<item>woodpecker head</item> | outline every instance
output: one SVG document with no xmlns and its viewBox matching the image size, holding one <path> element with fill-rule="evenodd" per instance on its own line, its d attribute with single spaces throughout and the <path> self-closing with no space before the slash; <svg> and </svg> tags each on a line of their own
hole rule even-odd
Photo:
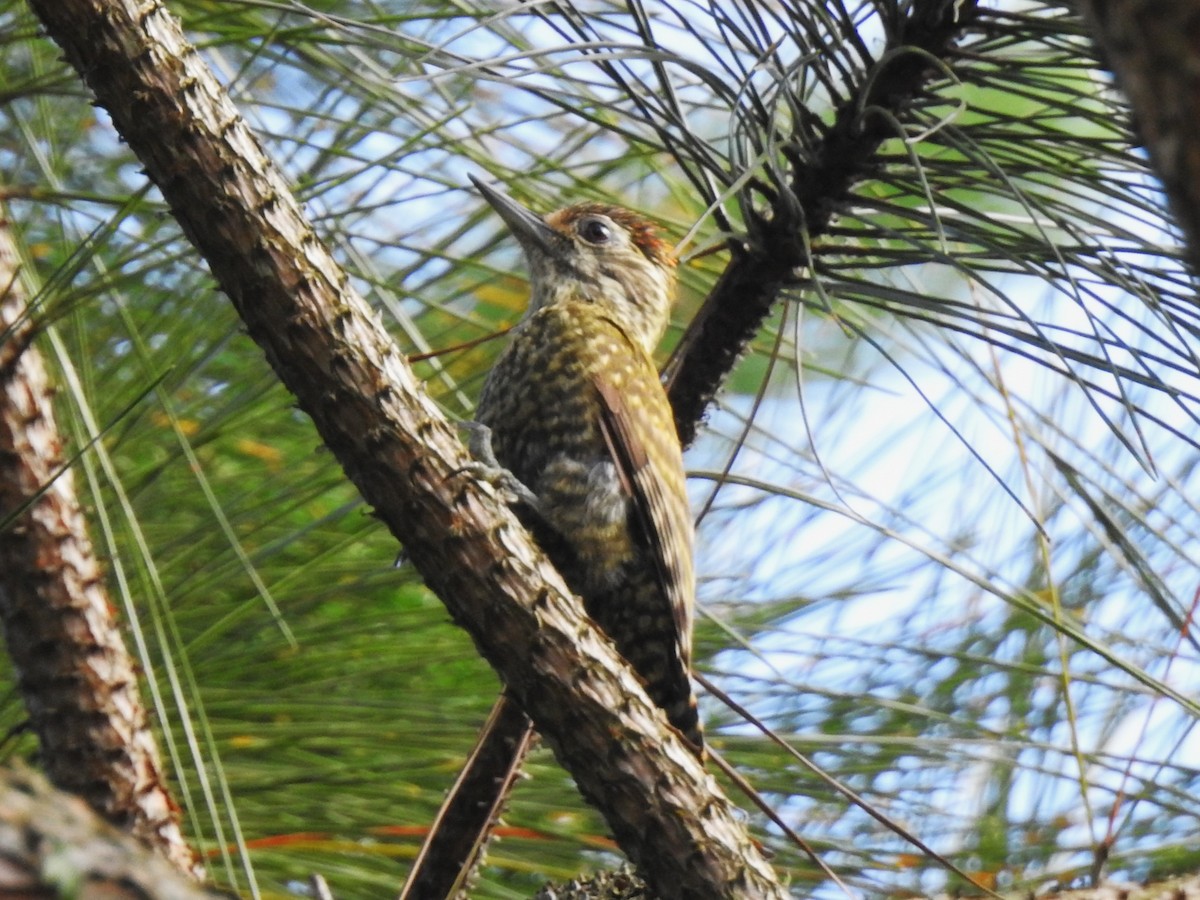
<svg viewBox="0 0 1200 900">
<path fill-rule="evenodd" d="M 471 180 L 506 223 L 520 243 L 530 267 L 532 294 L 527 316 L 550 304 L 565 302 L 588 302 L 604 308 L 621 328 L 649 354 L 653 352 L 667 325 L 675 287 L 675 262 L 666 243 L 657 236 L 654 224 L 623 208 L 597 203 L 586 203 L 570 206 L 541 218 L 496 189 L 489 187 L 471 176 Z"/>
</svg>

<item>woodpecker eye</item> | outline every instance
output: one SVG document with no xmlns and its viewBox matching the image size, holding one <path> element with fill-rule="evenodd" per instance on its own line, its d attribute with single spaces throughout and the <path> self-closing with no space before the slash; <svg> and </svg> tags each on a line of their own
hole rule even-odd
<svg viewBox="0 0 1200 900">
<path fill-rule="evenodd" d="M 612 237 L 612 230 L 604 221 L 594 218 L 589 218 L 581 221 L 578 228 L 579 235 L 589 243 L 597 245 L 608 243 Z"/>
</svg>

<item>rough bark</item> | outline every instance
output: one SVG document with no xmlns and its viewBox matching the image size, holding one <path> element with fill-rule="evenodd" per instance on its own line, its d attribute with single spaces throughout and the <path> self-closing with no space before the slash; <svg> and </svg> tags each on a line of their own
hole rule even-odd
<svg viewBox="0 0 1200 900">
<path fill-rule="evenodd" d="M 1196 128 L 1200 118 L 1200 2 L 1193 0 L 1078 0 L 1078 5 L 1101 52 L 1130 101 L 1135 115 L 1135 124 L 1166 191 L 1172 211 L 1186 238 L 1189 259 L 1194 270 L 1200 272 L 1200 129 Z"/>
<path fill-rule="evenodd" d="M 413 563 L 498 672 L 589 800 L 602 811 L 621 846 L 662 897 L 780 897 L 786 896 L 719 788 L 666 722 L 607 640 L 600 636 L 516 519 L 491 490 L 461 472 L 469 461 L 460 440 L 422 388 L 387 333 L 313 232 L 284 181 L 199 55 L 183 40 L 178 24 L 160 4 L 93 0 L 31 0 L 32 7 L 139 158 L 280 377 L 377 515 L 405 545 Z"/>
<path fill-rule="evenodd" d="M 197 877 L 203 872 L 179 830 L 179 812 L 164 781 L 157 745 L 141 702 L 135 667 L 121 636 L 75 491 L 72 471 L 66 468 L 52 403 L 53 393 L 40 352 L 32 345 L 35 329 L 19 273 L 20 262 L 10 224 L 0 208 L 0 621 L 45 770 L 56 785 L 83 798 L 102 816 L 154 847 L 180 869 Z"/>
<path fill-rule="evenodd" d="M 42 898 L 71 897 L 81 900 L 142 900 L 151 896 L 163 900 L 213 900 L 230 896 L 202 888 L 144 845 L 113 827 L 90 810 L 79 798 L 54 789 L 41 774 L 19 769 L 0 771 L 0 897 L 27 900 Z"/>
</svg>

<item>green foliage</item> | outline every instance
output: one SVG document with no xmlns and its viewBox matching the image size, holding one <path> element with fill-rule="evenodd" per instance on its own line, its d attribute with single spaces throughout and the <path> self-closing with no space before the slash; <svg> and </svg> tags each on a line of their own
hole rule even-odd
<svg viewBox="0 0 1200 900">
<path fill-rule="evenodd" d="M 1142 158 L 1130 148 L 1126 111 L 1103 82 L 1076 20 L 1060 3 L 999 4 L 961 38 L 962 59 L 931 84 L 814 248 L 814 262 L 742 361 L 689 460 L 701 545 L 700 667 L 810 759 L 983 882 L 1024 889 L 1087 872 L 1096 845 L 1112 837 L 1117 871 L 1139 875 L 1187 866 L 1197 820 L 1195 645 L 1180 637 L 1196 585 L 1196 305 Z M 393 891 L 495 695 L 496 681 L 362 504 L 272 375 L 133 161 L 20 7 L 0 9 L 6 103 L 0 109 L 0 151 L 10 208 L 27 248 L 48 353 L 62 385 L 60 415 L 77 451 L 76 477 L 92 508 L 96 542 L 140 655 L 190 827 L 216 879 L 249 894 L 279 895 L 318 870 L 342 899 Z M 643 21 L 621 3 L 490 8 L 403 3 L 279 7 L 195 1 L 173 6 L 302 196 L 318 229 L 380 309 L 439 403 L 464 417 L 501 340 L 484 340 L 520 317 L 525 285 L 513 245 L 466 186 L 468 171 L 507 181 L 517 197 L 545 211 L 567 198 L 604 198 L 647 210 L 684 243 L 676 340 L 727 259 L 703 252 L 747 231 L 743 187 L 769 163 L 786 167 L 770 129 L 816 144 L 794 113 L 803 105 L 825 124 L 868 71 L 849 22 L 876 53 L 887 3 L 657 5 Z M 763 789 L 849 885 L 871 893 L 942 888 L 947 874 L 713 699 L 704 702 L 713 743 Z M 543 751 L 517 793 L 478 896 L 527 897 L 543 877 L 565 877 L 615 859 L 602 827 Z M 833 892 L 810 861 L 765 827 L 759 833 L 799 895 Z M 2 726 L 21 721 L 16 694 L 3 691 Z M 8 755 L 34 752 L 26 737 L 4 745 Z"/>
</svg>

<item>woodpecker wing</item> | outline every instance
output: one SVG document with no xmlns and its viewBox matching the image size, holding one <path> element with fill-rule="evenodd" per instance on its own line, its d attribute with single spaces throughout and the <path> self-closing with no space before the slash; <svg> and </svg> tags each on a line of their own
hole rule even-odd
<svg viewBox="0 0 1200 900">
<path fill-rule="evenodd" d="M 649 554 L 674 622 L 680 659 L 686 669 L 690 666 L 691 604 L 691 520 L 680 472 L 677 485 L 671 485 L 667 479 L 672 474 L 655 471 L 642 436 L 648 429 L 638 427 L 637 413 L 626 401 L 621 391 L 602 378 L 592 377 L 599 398 L 600 430 L 622 486 L 630 498 L 634 517 L 649 546 Z M 659 436 L 650 433 L 646 438 L 673 441 L 675 435 Z"/>
</svg>

